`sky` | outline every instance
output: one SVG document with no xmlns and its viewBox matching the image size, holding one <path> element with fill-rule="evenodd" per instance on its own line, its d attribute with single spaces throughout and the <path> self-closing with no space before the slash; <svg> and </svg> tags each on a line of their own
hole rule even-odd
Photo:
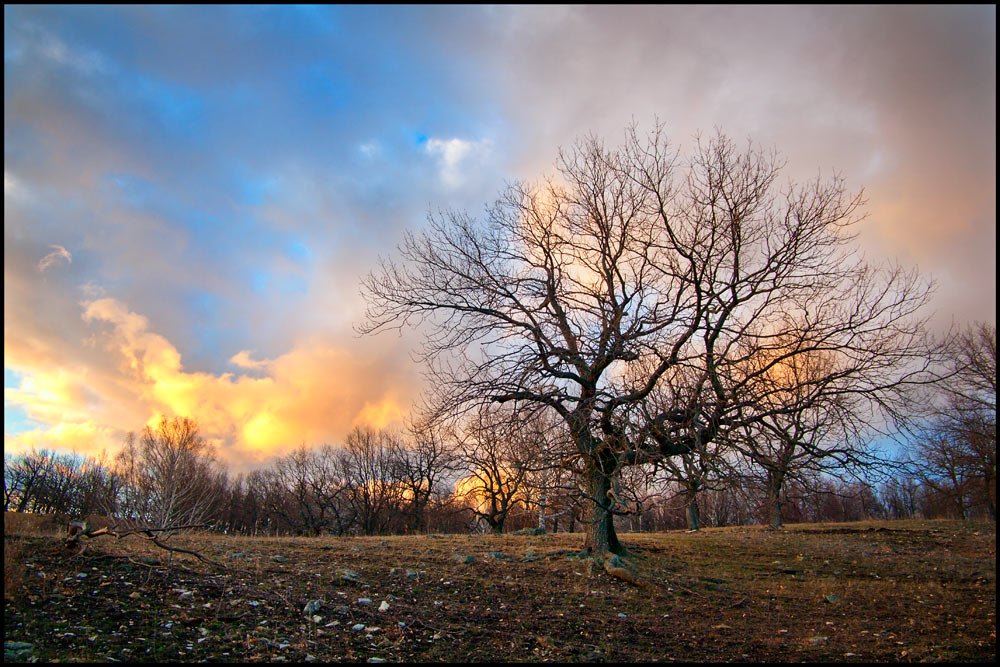
<svg viewBox="0 0 1000 667">
<path fill-rule="evenodd" d="M 414 332 L 357 335 L 365 311 L 359 281 L 410 231 L 425 226 L 428 213 L 455 208 L 478 216 L 509 181 L 538 179 L 554 171 L 558 149 L 591 132 L 615 146 L 633 121 L 642 131 L 659 120 L 682 152 L 716 129 L 779 151 L 787 162 L 784 177 L 801 181 L 840 173 L 852 191 L 864 188 L 867 206 L 858 241 L 869 260 L 917 268 L 936 283 L 932 320 L 937 331 L 996 318 L 996 6 L 769 7 L 667 6 L 99 6 L 4 6 L 4 454 L 43 448 L 93 455 L 118 451 L 125 436 L 164 415 L 194 417 L 224 463 L 249 470 L 302 444 L 340 443 L 354 426 L 398 426 L 423 388 Z"/>
</svg>

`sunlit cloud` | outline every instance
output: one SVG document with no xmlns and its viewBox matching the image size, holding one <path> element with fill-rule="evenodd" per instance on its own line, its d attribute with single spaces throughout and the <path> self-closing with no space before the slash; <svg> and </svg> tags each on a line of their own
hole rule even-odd
<svg viewBox="0 0 1000 667">
<path fill-rule="evenodd" d="M 315 341 L 306 343 L 272 360 L 254 361 L 245 350 L 231 357 L 234 364 L 266 372 L 263 378 L 231 373 L 217 374 L 185 371 L 180 353 L 166 338 L 150 330 L 149 320 L 115 299 L 105 298 L 84 304 L 83 319 L 98 331 L 92 340 L 117 359 L 117 368 L 105 375 L 97 368 L 86 374 L 39 368 L 25 370 L 19 387 L 5 389 L 5 401 L 24 410 L 31 419 L 57 425 L 6 436 L 6 448 L 20 451 L 38 446 L 59 447 L 85 453 L 117 449 L 125 432 L 156 421 L 160 415 L 192 417 L 198 422 L 203 436 L 219 447 L 221 459 L 238 466 L 262 461 L 302 444 L 339 443 L 352 426 L 363 425 L 383 428 L 403 419 L 413 398 L 408 393 L 413 382 L 404 369 L 384 368 L 345 349 Z M 99 426 L 93 416 L 108 418 L 112 388 L 124 388 L 136 399 L 129 415 L 118 415 L 118 423 Z"/>
<path fill-rule="evenodd" d="M 53 426 L 36 428 L 13 436 L 5 433 L 4 440 L 5 452 L 25 452 L 33 450 L 58 450 L 97 457 L 102 454 L 111 454 L 121 446 L 121 434 L 113 428 L 89 420 L 77 423 L 60 423 Z"/>
<path fill-rule="evenodd" d="M 367 426 L 377 429 L 382 429 L 394 423 L 401 423 L 408 413 L 409 407 L 399 403 L 395 396 L 391 395 L 376 403 L 366 401 L 353 423 L 354 426 Z"/>
<path fill-rule="evenodd" d="M 54 265 L 60 260 L 63 259 L 72 264 L 72 256 L 64 247 L 57 245 L 50 245 L 49 247 L 53 250 L 40 260 L 38 264 L 39 271 L 44 271 Z"/>
<path fill-rule="evenodd" d="M 242 368 L 257 370 L 264 370 L 270 367 L 270 362 L 266 360 L 260 361 L 250 359 L 251 351 L 247 350 L 243 350 L 230 358 L 229 362 Z"/>
</svg>

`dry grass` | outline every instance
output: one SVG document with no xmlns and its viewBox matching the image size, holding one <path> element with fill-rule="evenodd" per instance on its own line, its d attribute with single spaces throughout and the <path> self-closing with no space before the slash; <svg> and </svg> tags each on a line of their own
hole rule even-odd
<svg viewBox="0 0 1000 667">
<path fill-rule="evenodd" d="M 65 537 L 69 521 L 69 517 L 64 515 L 38 514 L 6 511 L 4 517 L 4 536 L 15 535 L 24 537 L 33 536 Z"/>
<path fill-rule="evenodd" d="M 24 538 L 28 562 L 40 577 L 35 589 L 6 606 L 6 637 L 36 643 L 38 659 L 232 661 L 315 660 L 467 661 L 815 661 L 986 660 L 995 654 L 995 525 L 952 522 L 876 522 L 796 526 L 776 532 L 755 528 L 709 529 L 696 533 L 622 534 L 647 585 L 640 588 L 609 576 L 580 555 L 583 535 L 254 538 L 197 534 L 172 536 L 170 544 L 196 550 L 228 567 L 223 572 L 182 554 L 170 556 L 142 538 L 94 540 L 83 553 L 70 553 L 53 538 Z M 302 609 L 309 600 L 321 600 L 320 621 L 306 620 Z M 355 624 L 381 628 L 368 634 L 351 630 Z M 66 620 L 88 629 L 65 632 Z M 357 580 L 343 577 L 344 569 L 357 574 Z"/>
<path fill-rule="evenodd" d="M 25 552 L 22 538 L 5 536 L 4 541 L 4 591 L 5 599 L 14 599 L 20 594 L 26 571 L 25 562 Z"/>
</svg>

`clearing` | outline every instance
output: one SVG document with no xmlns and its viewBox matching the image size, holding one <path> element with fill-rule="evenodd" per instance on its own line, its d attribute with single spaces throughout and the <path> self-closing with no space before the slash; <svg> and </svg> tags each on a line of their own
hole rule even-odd
<svg viewBox="0 0 1000 667">
<path fill-rule="evenodd" d="M 5 535 L 5 660 L 72 661 L 463 661 L 480 662 L 555 661 L 992 661 L 995 657 L 995 523 L 898 521 L 794 525 L 778 532 L 749 527 L 621 535 L 651 586 L 637 587 L 608 575 L 579 554 L 584 538 L 579 533 L 533 536 L 423 536 L 284 538 L 223 537 L 203 534 L 172 537 L 168 544 L 195 550 L 224 566 L 219 569 L 184 554 L 171 555 L 138 537 L 93 539 L 82 549 L 67 549 L 60 535 Z"/>
</svg>

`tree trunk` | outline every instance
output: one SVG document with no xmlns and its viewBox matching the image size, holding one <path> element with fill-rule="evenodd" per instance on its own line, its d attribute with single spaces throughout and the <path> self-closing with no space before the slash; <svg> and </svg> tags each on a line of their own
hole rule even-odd
<svg viewBox="0 0 1000 667">
<path fill-rule="evenodd" d="M 547 504 L 547 493 L 543 491 L 540 501 L 539 505 L 538 520 L 538 528 L 544 532 L 545 528 L 545 512 Z"/>
<path fill-rule="evenodd" d="M 769 525 L 771 529 L 779 529 L 783 527 L 783 522 L 781 504 L 781 491 L 783 483 L 783 475 L 776 471 L 769 471 L 768 476 L 768 491 Z"/>
<path fill-rule="evenodd" d="M 689 491 L 687 495 L 686 516 L 687 527 L 689 531 L 698 531 L 700 528 L 700 512 L 697 500 L 696 491 Z"/>
<path fill-rule="evenodd" d="M 618 540 L 614 526 L 612 508 L 613 501 L 610 495 L 613 480 L 612 476 L 613 466 L 591 460 L 585 470 L 585 487 L 589 497 L 586 503 L 584 523 L 586 533 L 585 551 L 596 557 L 600 558 L 609 553 L 623 555 L 627 553 Z"/>
</svg>

